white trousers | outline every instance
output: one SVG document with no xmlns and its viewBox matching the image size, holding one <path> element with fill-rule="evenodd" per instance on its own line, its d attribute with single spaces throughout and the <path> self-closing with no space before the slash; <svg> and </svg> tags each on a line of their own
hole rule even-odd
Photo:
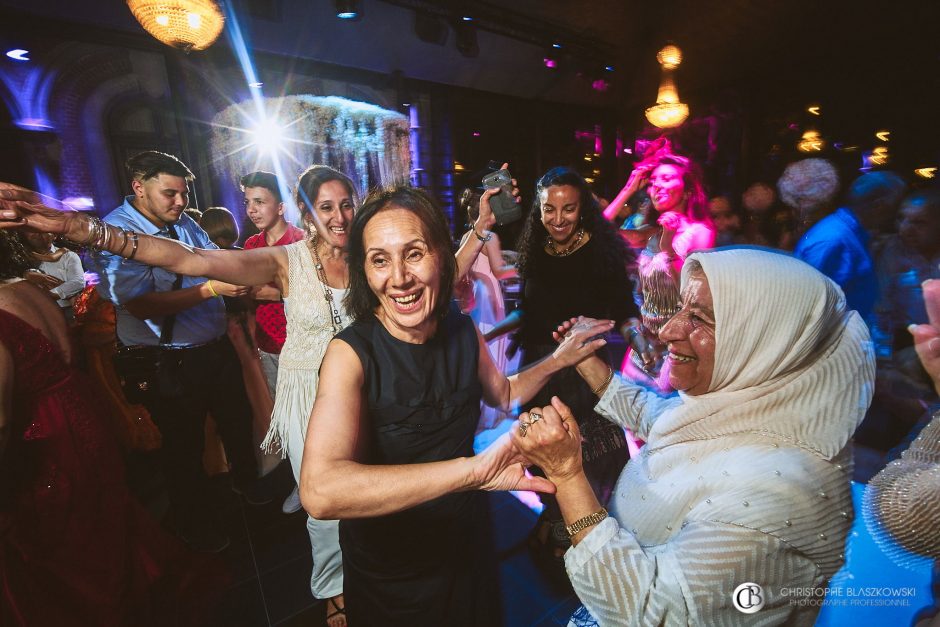
<svg viewBox="0 0 940 627">
<path fill-rule="evenodd" d="M 338 528 L 339 522 L 335 520 L 321 521 L 308 516 L 307 521 L 307 528 L 311 543 L 313 560 L 313 569 L 311 577 L 311 592 L 315 598 L 326 599 L 342 594 L 343 584 L 342 556 L 339 544 Z M 300 485 L 300 473 L 306 430 L 301 431 L 301 421 L 291 420 L 289 427 L 288 441 L 295 445 L 287 448 L 287 453 L 296 483 Z"/>
</svg>

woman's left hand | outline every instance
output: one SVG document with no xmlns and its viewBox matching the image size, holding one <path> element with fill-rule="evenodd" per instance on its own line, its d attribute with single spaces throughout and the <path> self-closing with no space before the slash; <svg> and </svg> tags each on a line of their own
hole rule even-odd
<svg viewBox="0 0 940 627">
<path fill-rule="evenodd" d="M 567 367 L 576 365 L 607 344 L 607 340 L 602 336 L 610 331 L 614 325 L 614 321 L 593 319 L 582 316 L 577 318 L 573 318 L 561 324 L 553 334 L 553 338 L 560 343 L 552 355 L 560 367 Z"/>
<path fill-rule="evenodd" d="M 525 473 L 526 462 L 514 445 L 510 435 L 505 433 L 480 454 L 471 458 L 474 465 L 469 482 L 470 488 L 491 491 L 526 490 L 547 493 L 555 493 L 555 485 L 541 477 L 534 477 Z"/>
<path fill-rule="evenodd" d="M 512 435 L 513 444 L 525 458 L 542 469 L 548 479 L 557 484 L 573 477 L 583 472 L 580 429 L 569 408 L 557 397 L 553 397 L 549 406 L 522 413 Z"/>
</svg>

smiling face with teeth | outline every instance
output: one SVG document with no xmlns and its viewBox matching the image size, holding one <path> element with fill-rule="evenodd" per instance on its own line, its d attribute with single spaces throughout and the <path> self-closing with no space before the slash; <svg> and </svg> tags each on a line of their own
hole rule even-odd
<svg viewBox="0 0 940 627">
<path fill-rule="evenodd" d="M 704 394 L 709 391 L 714 370 L 715 348 L 715 317 L 712 295 L 707 278 L 702 270 L 695 270 L 690 273 L 688 282 L 683 294 L 683 307 L 660 331 L 660 339 L 668 343 L 669 377 L 670 385 L 675 389 L 683 391 L 690 395 Z"/>
<path fill-rule="evenodd" d="M 682 169 L 672 164 L 661 164 L 651 172 L 647 192 L 656 210 L 661 213 L 669 211 L 676 211 L 680 213 L 685 213 L 686 192 Z"/>
<path fill-rule="evenodd" d="M 311 211 L 303 211 L 303 219 L 309 230 L 311 226 L 316 229 L 317 236 L 323 246 L 334 248 L 343 248 L 347 245 L 349 226 L 353 218 L 354 208 L 354 201 L 348 187 L 341 180 L 329 180 L 320 185 Z"/>
<path fill-rule="evenodd" d="M 542 224 L 557 247 L 563 247 L 569 244 L 574 238 L 581 220 L 580 192 L 578 188 L 572 185 L 552 185 L 540 191 L 539 198 Z"/>
<path fill-rule="evenodd" d="M 441 259 L 430 243 L 430 239 L 420 218 L 410 210 L 392 205 L 375 214 L 363 229 L 363 246 L 365 250 L 365 274 L 369 287 L 378 300 L 376 315 L 393 336 L 406 342 L 421 343 L 431 337 L 436 329 L 438 319 L 434 312 L 441 294 Z"/>
</svg>

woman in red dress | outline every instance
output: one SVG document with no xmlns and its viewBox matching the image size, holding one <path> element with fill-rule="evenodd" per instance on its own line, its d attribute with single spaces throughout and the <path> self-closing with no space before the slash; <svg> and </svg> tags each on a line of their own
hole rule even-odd
<svg viewBox="0 0 940 627">
<path fill-rule="evenodd" d="M 41 290 L 17 278 L 29 264 L 16 237 L 0 230 L 0 482 L 0 625 L 33 627 L 51 625 L 96 626 L 177 624 L 200 620 L 190 614 L 196 605 L 184 600 L 183 589 L 201 597 L 171 565 L 186 565 L 188 571 L 194 563 L 182 546 L 160 530 L 128 493 L 118 444 L 87 379 L 70 365 L 71 351 L 64 319 L 55 302 Z M 205 586 L 205 577 L 187 579 Z"/>
</svg>

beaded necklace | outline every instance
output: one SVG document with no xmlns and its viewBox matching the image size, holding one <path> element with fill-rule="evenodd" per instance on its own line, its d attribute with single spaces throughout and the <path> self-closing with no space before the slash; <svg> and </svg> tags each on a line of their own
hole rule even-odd
<svg viewBox="0 0 940 627">
<path fill-rule="evenodd" d="M 549 236 L 547 239 L 547 245 L 552 255 L 559 257 L 567 256 L 573 253 L 582 240 L 585 232 L 582 226 L 578 231 L 574 240 L 571 244 L 563 250 L 557 250 L 553 239 Z"/>
<path fill-rule="evenodd" d="M 334 336 L 339 332 L 342 321 L 340 313 L 335 303 L 332 291 L 327 281 L 324 268 L 317 250 L 317 238 L 314 237 L 312 243 L 312 250 L 315 261 L 315 267 L 320 281 L 324 290 L 324 295 L 332 315 L 331 322 L 333 329 Z"/>
</svg>

